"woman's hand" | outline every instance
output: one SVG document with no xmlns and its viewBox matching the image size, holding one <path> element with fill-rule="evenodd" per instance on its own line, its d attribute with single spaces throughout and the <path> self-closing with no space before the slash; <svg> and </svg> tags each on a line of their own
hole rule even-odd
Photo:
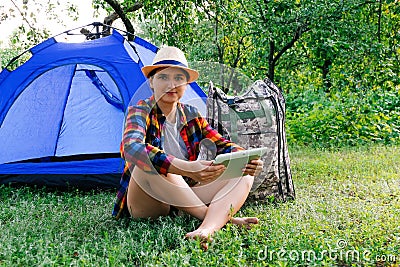
<svg viewBox="0 0 400 267">
<path fill-rule="evenodd" d="M 247 164 L 243 170 L 244 173 L 248 175 L 254 176 L 258 176 L 261 172 L 263 168 L 263 161 L 259 159 L 256 159 L 252 160 Z"/>
<path fill-rule="evenodd" d="M 169 168 L 169 172 L 189 177 L 198 182 L 210 182 L 218 178 L 227 168 L 223 165 L 212 165 L 212 161 L 199 160 L 195 161 L 190 161 L 182 160 L 175 157 Z"/>
<path fill-rule="evenodd" d="M 186 175 L 187 176 L 198 182 L 210 182 L 217 179 L 226 169 L 226 167 L 225 166 L 221 164 L 217 165 L 212 165 L 212 161 L 198 160 L 196 161 L 188 162 L 189 164 L 189 169 Z"/>
<path fill-rule="evenodd" d="M 189 177 L 198 182 L 210 182 L 218 178 L 227 168 L 223 165 L 212 165 L 212 161 L 199 160 L 195 161 L 187 161 L 175 158 L 169 168 L 169 172 Z"/>
</svg>

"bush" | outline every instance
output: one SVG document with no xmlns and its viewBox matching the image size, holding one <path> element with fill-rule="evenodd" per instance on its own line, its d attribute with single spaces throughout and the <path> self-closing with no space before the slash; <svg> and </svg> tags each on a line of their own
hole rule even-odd
<svg viewBox="0 0 400 267">
<path fill-rule="evenodd" d="M 367 143 L 392 144 L 400 143 L 400 95 L 399 91 L 393 91 L 387 92 L 380 90 L 371 90 L 367 91 L 361 91 L 356 93 L 342 92 L 331 95 L 306 91 L 295 96 L 290 94 L 287 99 L 287 119 L 286 124 L 287 130 L 288 142 L 298 145 L 310 145 L 314 147 L 352 146 L 363 145 Z"/>
</svg>

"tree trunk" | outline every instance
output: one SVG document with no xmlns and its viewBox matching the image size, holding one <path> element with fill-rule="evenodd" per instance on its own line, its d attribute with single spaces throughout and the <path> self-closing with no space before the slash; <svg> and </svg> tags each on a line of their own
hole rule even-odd
<svg viewBox="0 0 400 267">
<path fill-rule="evenodd" d="M 332 64 L 332 61 L 330 59 L 326 59 L 323 64 L 322 69 L 323 79 L 325 87 L 325 92 L 330 92 L 330 89 L 332 85 L 330 79 L 329 77 L 328 79 L 329 69 Z"/>
<path fill-rule="evenodd" d="M 274 81 L 275 62 L 274 56 L 275 50 L 275 45 L 274 41 L 270 41 L 269 44 L 269 49 L 268 66 L 268 77 L 273 83 Z"/>
<path fill-rule="evenodd" d="M 378 39 L 378 43 L 381 43 L 381 25 L 382 9 L 382 0 L 379 0 L 379 4 L 378 17 L 378 33 L 377 31 Z"/>
</svg>

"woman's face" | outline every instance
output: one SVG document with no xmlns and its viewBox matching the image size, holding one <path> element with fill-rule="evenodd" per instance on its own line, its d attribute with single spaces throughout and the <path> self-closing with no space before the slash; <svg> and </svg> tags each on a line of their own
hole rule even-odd
<svg viewBox="0 0 400 267">
<path fill-rule="evenodd" d="M 179 68 L 169 67 L 156 72 L 150 79 L 150 85 L 153 89 L 155 98 L 157 102 L 161 102 L 163 104 L 173 104 L 177 103 L 184 93 L 187 87 L 187 78 L 185 74 L 184 70 Z"/>
</svg>

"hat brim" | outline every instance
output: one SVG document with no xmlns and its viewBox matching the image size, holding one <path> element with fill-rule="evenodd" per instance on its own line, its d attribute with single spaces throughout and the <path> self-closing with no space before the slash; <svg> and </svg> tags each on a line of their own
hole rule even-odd
<svg viewBox="0 0 400 267">
<path fill-rule="evenodd" d="M 179 68 L 185 70 L 189 75 L 189 77 L 187 82 L 189 83 L 193 82 L 198 79 L 199 75 L 199 73 L 195 70 L 181 66 L 177 65 L 167 64 L 160 64 L 158 65 L 150 65 L 142 67 L 142 69 L 141 69 L 143 73 L 146 78 L 149 78 L 149 75 L 153 70 L 161 68 Z"/>
</svg>

